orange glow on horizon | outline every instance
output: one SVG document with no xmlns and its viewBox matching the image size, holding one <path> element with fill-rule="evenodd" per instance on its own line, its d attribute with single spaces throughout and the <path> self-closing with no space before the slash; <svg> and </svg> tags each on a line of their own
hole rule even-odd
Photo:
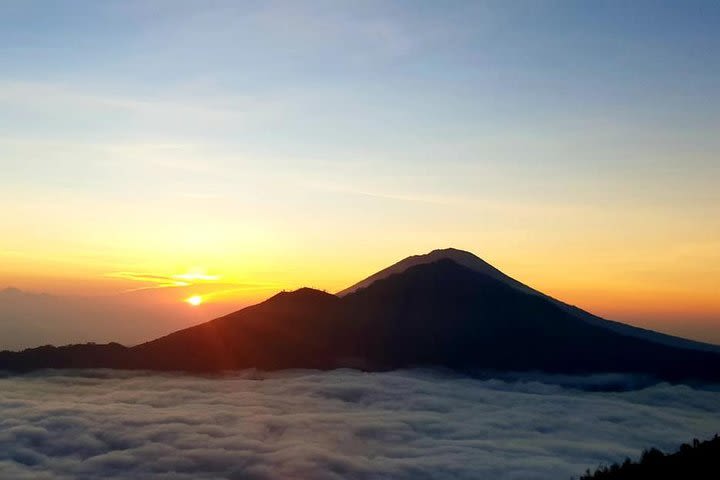
<svg viewBox="0 0 720 480">
<path fill-rule="evenodd" d="M 104 250 L 90 258 L 86 252 L 79 258 L 53 250 L 58 244 L 45 245 L 50 251 L 33 255 L 0 251 L 0 288 L 12 286 L 25 291 L 62 296 L 96 297 L 121 295 L 131 305 L 160 305 L 169 312 L 177 306 L 187 312 L 220 315 L 263 301 L 278 292 L 307 286 L 337 292 L 408 256 L 451 245 L 474 253 L 512 277 L 544 293 L 609 319 L 634 322 L 651 329 L 662 328 L 666 332 L 720 343 L 720 297 L 717 290 L 718 270 L 710 267 L 718 262 L 716 244 L 683 246 L 680 242 L 663 249 L 664 240 L 657 244 L 607 241 L 601 245 L 587 243 L 550 245 L 539 240 L 529 248 L 520 248 L 521 240 L 487 235 L 487 241 L 450 241 L 444 238 L 394 241 L 383 245 L 346 245 L 343 249 L 317 248 L 314 244 L 291 250 L 269 242 L 254 248 L 239 241 L 233 248 L 223 244 L 215 248 L 185 250 L 171 243 L 163 249 L 138 249 L 131 259 L 124 249 L 122 254 Z"/>
</svg>

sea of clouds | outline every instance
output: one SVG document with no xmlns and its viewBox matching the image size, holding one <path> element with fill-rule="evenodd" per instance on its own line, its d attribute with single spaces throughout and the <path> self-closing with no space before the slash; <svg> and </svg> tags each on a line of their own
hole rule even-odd
<svg viewBox="0 0 720 480">
<path fill-rule="evenodd" d="M 568 479 L 600 464 L 636 456 L 649 445 L 671 450 L 694 437 L 707 438 L 720 431 L 720 388 L 662 384 L 649 385 L 631 377 L 612 376 L 586 377 L 575 385 L 570 377 L 506 376 L 501 379 L 474 379 L 443 372 L 411 370 L 382 373 L 364 373 L 350 370 L 265 373 L 250 371 L 220 376 L 198 376 L 97 370 L 93 371 L 48 371 L 19 376 L 7 375 L 0 377 L 0 478 L 7 479 L 366 479 Z M 596 391 L 606 386 L 623 386 L 623 391 Z"/>
</svg>

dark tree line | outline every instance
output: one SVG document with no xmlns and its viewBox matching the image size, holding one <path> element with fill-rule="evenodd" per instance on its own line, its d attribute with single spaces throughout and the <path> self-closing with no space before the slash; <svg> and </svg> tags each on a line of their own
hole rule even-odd
<svg viewBox="0 0 720 480">
<path fill-rule="evenodd" d="M 715 480 L 720 479 L 720 437 L 716 434 L 713 439 L 701 442 L 695 438 L 691 444 L 683 444 L 676 453 L 666 454 L 656 448 L 652 448 L 643 452 L 639 461 L 633 461 L 628 458 L 622 463 L 599 467 L 594 473 L 588 470 L 579 480 L 642 480 L 649 479 L 656 480 L 660 479 L 687 480 Z"/>
</svg>

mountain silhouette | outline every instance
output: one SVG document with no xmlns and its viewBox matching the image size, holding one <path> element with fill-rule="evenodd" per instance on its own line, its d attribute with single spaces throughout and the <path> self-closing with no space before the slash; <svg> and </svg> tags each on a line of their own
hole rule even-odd
<svg viewBox="0 0 720 480">
<path fill-rule="evenodd" d="M 720 346 L 712 345 L 664 334 L 601 318 L 574 306 L 553 298 L 526 285 L 510 277 L 475 255 L 469 252 L 452 248 L 434 250 L 428 254 L 411 256 L 374 274 L 337 294 L 341 297 L 368 286 L 376 281 L 394 274 L 401 273 L 414 266 L 430 263 L 445 259 L 451 260 L 476 272 L 482 273 L 522 292 L 543 297 L 585 322 L 612 330 L 623 335 L 641 338 L 671 346 L 713 351 L 720 353 Z"/>
<path fill-rule="evenodd" d="M 610 322 L 542 294 L 509 277 L 470 253 L 448 248 L 404 260 L 335 295 L 307 288 L 280 293 L 261 303 L 220 318 L 129 348 L 117 344 L 52 347 L 0 353 L 0 369 L 23 370 L 38 368 L 96 367 L 211 372 L 232 369 L 334 368 L 345 367 L 380 370 L 419 366 L 439 366 L 469 372 L 484 370 L 515 371 L 531 370 L 564 373 L 628 372 L 645 374 L 672 381 L 691 380 L 720 380 L 720 354 L 716 347 Z"/>
</svg>

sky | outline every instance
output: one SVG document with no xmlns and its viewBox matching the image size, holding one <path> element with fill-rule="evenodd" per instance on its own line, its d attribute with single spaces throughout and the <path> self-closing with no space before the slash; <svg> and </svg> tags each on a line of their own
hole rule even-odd
<svg viewBox="0 0 720 480">
<path fill-rule="evenodd" d="M 266 298 L 278 290 L 310 286 L 335 292 L 409 255 L 449 246 L 468 250 L 532 287 L 605 317 L 705 341 L 720 343 L 720 52 L 720 5 L 716 2 L 580 2 L 546 1 L 488 2 L 57 1 L 4 0 L 0 10 L 0 289 L 0 326 L 6 346 L 31 345 L 51 325 L 62 332 L 65 320 L 55 312 L 102 312 L 103 322 L 80 325 L 70 339 L 109 340 L 139 341 Z M 130 305 L 143 311 L 131 328 L 124 320 Z M 33 305 L 35 327 L 30 329 L 20 303 Z M 37 297 L 63 303 L 64 307 L 40 308 Z M 184 300 L 199 295 L 205 302 L 195 308 Z"/>
</svg>

